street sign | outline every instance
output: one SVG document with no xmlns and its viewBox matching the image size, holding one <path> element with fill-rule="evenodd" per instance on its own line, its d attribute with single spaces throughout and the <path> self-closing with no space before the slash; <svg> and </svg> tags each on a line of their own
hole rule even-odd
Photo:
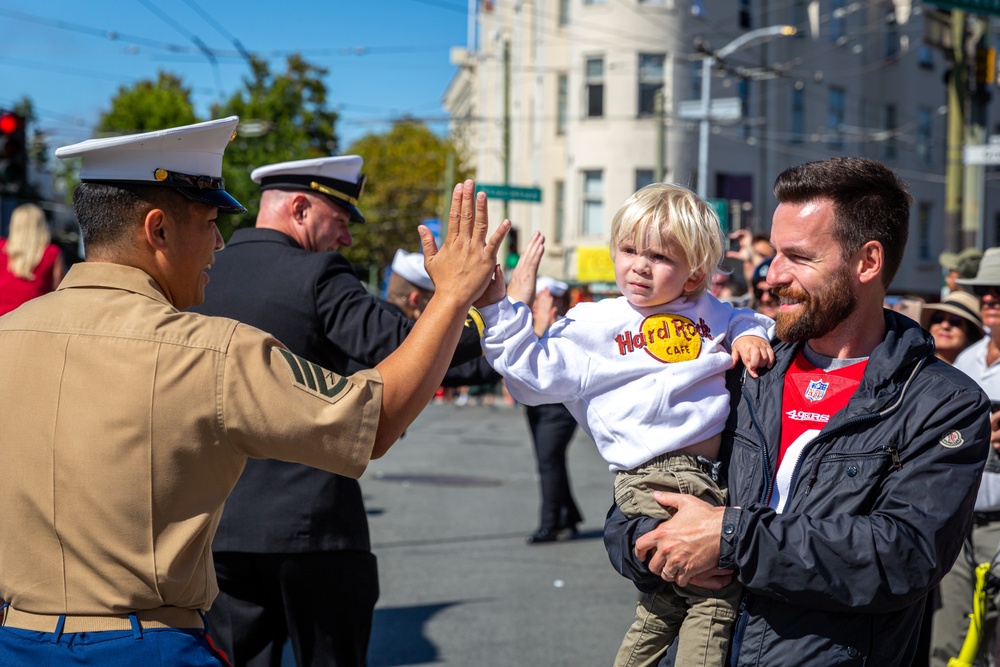
<svg viewBox="0 0 1000 667">
<path fill-rule="evenodd" d="M 965 146 L 963 158 L 966 165 L 995 165 L 1000 164 L 1000 145 L 990 143 L 983 145 L 971 145 Z"/>
<path fill-rule="evenodd" d="M 722 231 L 727 234 L 729 233 L 729 200 L 722 198 L 709 198 L 708 202 L 714 209 L 719 219 Z"/>
<path fill-rule="evenodd" d="M 716 121 L 736 121 L 742 119 L 742 99 L 737 97 L 711 99 L 708 113 L 709 120 Z M 702 105 L 700 100 L 681 101 L 678 106 L 678 116 L 685 120 L 702 120 Z"/>
<path fill-rule="evenodd" d="M 477 184 L 476 192 L 485 192 L 488 198 L 503 200 L 507 200 L 533 202 L 540 203 L 542 194 L 540 188 L 511 186 L 507 185 L 493 184 Z"/>
<path fill-rule="evenodd" d="M 931 4 L 952 9 L 969 11 L 970 13 L 1000 15 L 1000 0 L 924 0 L 925 4 Z"/>
</svg>

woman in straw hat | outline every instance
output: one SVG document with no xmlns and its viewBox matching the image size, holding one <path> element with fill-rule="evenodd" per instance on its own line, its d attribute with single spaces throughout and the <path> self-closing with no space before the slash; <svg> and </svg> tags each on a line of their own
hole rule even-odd
<svg viewBox="0 0 1000 667">
<path fill-rule="evenodd" d="M 926 304 L 921 309 L 921 325 L 931 333 L 935 342 L 935 356 L 948 364 L 953 364 L 958 355 L 970 345 L 980 340 L 984 334 L 978 299 L 971 294 L 957 291 L 951 293 L 942 303 Z"/>
</svg>

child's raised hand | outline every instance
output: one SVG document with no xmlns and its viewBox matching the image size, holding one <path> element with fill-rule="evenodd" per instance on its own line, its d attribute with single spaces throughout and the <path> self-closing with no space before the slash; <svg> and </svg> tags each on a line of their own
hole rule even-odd
<svg viewBox="0 0 1000 667">
<path fill-rule="evenodd" d="M 758 378 L 757 369 L 763 366 L 769 368 L 773 367 L 775 356 L 772 348 L 766 339 L 752 335 L 738 337 L 732 344 L 733 367 L 740 360 L 753 378 Z"/>
</svg>

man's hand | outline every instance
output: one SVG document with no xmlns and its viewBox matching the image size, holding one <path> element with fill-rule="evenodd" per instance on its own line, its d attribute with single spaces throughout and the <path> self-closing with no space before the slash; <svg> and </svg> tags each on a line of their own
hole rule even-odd
<svg viewBox="0 0 1000 667">
<path fill-rule="evenodd" d="M 467 179 L 463 184 L 456 185 L 453 194 L 446 239 L 444 244 L 439 250 L 430 231 L 424 226 L 418 227 L 425 260 L 425 266 L 436 288 L 434 298 L 445 297 L 457 300 L 467 308 L 480 298 L 489 287 L 495 291 L 498 280 L 502 299 L 503 279 L 497 264 L 497 252 L 510 227 L 510 220 L 505 220 L 487 240 L 488 226 L 487 199 L 484 193 L 475 194 L 475 183 Z"/>
<path fill-rule="evenodd" d="M 732 355 L 734 368 L 738 361 L 742 361 L 749 373 L 754 378 L 758 377 L 757 369 L 763 366 L 772 368 L 775 360 L 773 349 L 766 339 L 753 335 L 744 335 L 732 342 Z"/>
<path fill-rule="evenodd" d="M 511 273 L 509 282 L 507 286 L 507 292 L 514 301 L 520 301 L 531 307 L 535 296 L 538 267 L 544 252 L 544 236 L 536 230 L 529 240 L 524 252 L 520 255 L 518 263 Z"/>
<path fill-rule="evenodd" d="M 683 587 L 697 577 L 699 581 L 705 581 L 718 567 L 724 507 L 713 506 L 691 495 L 656 491 L 653 496 L 663 506 L 676 509 L 674 516 L 637 540 L 634 553 L 641 562 L 649 558 L 648 566 L 651 572 L 658 573 L 665 581 L 674 582 Z"/>
</svg>

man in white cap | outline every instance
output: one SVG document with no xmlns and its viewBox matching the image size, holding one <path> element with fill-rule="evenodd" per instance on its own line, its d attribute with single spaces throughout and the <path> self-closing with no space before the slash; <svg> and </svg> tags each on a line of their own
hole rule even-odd
<svg viewBox="0 0 1000 667">
<path fill-rule="evenodd" d="M 374 608 L 379 592 L 376 562 L 371 547 L 361 488 L 356 479 L 287 461 L 253 460 L 249 462 L 225 507 L 213 547 L 221 592 L 209 615 L 214 639 L 237 665 L 274 665 L 290 637 L 298 665 L 364 665 Z M 358 367 L 373 367 L 397 349 L 415 326 L 410 319 L 383 307 L 363 286 L 347 260 L 336 251 L 353 243 L 349 224 L 365 222 L 358 205 L 365 181 L 360 156 L 338 156 L 281 163 L 257 168 L 250 175 L 263 189 L 255 227 L 236 231 L 212 268 L 213 285 L 198 313 L 229 317 L 270 332 L 299 356 L 343 376 Z M 479 330 L 471 319 L 462 333 L 453 363 L 480 358 Z"/>
<path fill-rule="evenodd" d="M 386 294 L 386 301 L 400 309 L 408 319 L 416 320 L 422 312 L 434 291 L 434 285 L 424 267 L 423 254 L 397 249 L 390 267 L 390 274 Z"/>
<path fill-rule="evenodd" d="M 235 117 L 162 131 L 86 142 L 58 150 L 56 156 L 83 158 L 74 203 L 88 258 L 72 267 L 58 289 L 0 318 L 0 362 L 6 378 L 0 387 L 0 598 L 6 600 L 0 633 L 0 664 L 9 667 L 76 664 L 139 665 L 223 665 L 226 661 L 209 642 L 203 618 L 217 591 L 210 547 L 223 504 L 249 457 L 278 457 L 357 477 L 371 458 L 381 456 L 430 399 L 447 367 L 472 302 L 490 281 L 507 222 L 488 240 L 485 198 L 476 200 L 471 180 L 455 189 L 447 243 L 438 252 L 428 229 L 420 230 L 430 274 L 445 288 L 434 298 L 404 344 L 375 369 L 345 378 L 295 355 L 268 334 L 237 322 L 182 311 L 201 302 L 214 256 L 223 244 L 216 225 L 217 213 L 242 209 L 225 191 L 221 177 L 222 156 L 238 121 Z"/>
</svg>

